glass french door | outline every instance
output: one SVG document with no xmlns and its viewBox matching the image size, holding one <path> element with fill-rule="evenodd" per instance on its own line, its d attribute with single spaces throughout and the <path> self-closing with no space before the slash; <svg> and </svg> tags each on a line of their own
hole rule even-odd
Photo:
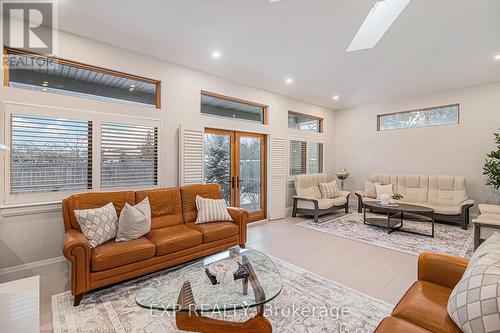
<svg viewBox="0 0 500 333">
<path fill-rule="evenodd" d="M 260 134 L 213 129 L 206 129 L 204 137 L 205 183 L 217 183 L 221 185 L 223 197 L 229 206 L 246 208 L 249 212 L 251 222 L 266 218 L 266 135 Z"/>
</svg>

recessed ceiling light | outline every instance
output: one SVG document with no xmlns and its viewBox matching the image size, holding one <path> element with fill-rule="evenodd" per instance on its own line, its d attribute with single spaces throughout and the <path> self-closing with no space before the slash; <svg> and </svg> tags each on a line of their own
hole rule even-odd
<svg viewBox="0 0 500 333">
<path fill-rule="evenodd" d="M 333 98 L 333 100 L 339 100 L 340 97 L 337 95 L 336 94 Z"/>
<path fill-rule="evenodd" d="M 494 59 L 496 60 L 500 60 L 500 54 L 499 54 L 495 56 Z"/>
<path fill-rule="evenodd" d="M 285 81 L 286 84 L 292 84 L 293 83 L 293 79 L 291 78 L 287 78 Z"/>
<path fill-rule="evenodd" d="M 212 57 L 216 59 L 220 58 L 221 57 L 221 53 L 218 51 L 213 51 L 212 53 Z"/>
</svg>

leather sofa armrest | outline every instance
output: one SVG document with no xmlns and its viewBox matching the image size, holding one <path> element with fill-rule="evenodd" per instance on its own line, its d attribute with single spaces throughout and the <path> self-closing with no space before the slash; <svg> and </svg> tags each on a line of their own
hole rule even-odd
<svg viewBox="0 0 500 333">
<path fill-rule="evenodd" d="M 86 237 L 80 231 L 73 229 L 69 229 L 65 234 L 63 240 L 63 255 L 71 262 L 71 278 L 72 294 L 77 295 L 82 294 L 87 291 L 90 285 L 90 260 L 91 252 L 90 245 Z"/>
<path fill-rule="evenodd" d="M 461 257 L 429 252 L 424 252 L 419 256 L 418 263 L 418 280 L 431 282 L 448 288 L 454 288 L 455 286 L 460 280 L 469 262 L 467 259 Z"/>
<path fill-rule="evenodd" d="M 468 199 L 469 200 L 464 200 L 466 201 L 462 202 L 461 206 L 463 207 L 464 206 L 468 206 L 470 207 L 474 205 L 474 200 Z M 499 212 L 500 214 L 500 211 Z"/>
<path fill-rule="evenodd" d="M 239 227 L 239 246 L 244 247 L 247 240 L 247 226 L 249 214 L 248 211 L 242 208 L 232 207 L 228 207 L 228 211 L 233 220 L 233 222 L 237 224 Z"/>
<path fill-rule="evenodd" d="M 294 196 L 292 197 L 296 200 L 301 200 L 305 201 L 316 202 L 317 204 L 318 200 L 317 198 L 310 197 Z"/>
<path fill-rule="evenodd" d="M 500 206 L 498 205 L 483 204 L 478 204 L 481 214 L 495 214 L 500 215 Z"/>
</svg>

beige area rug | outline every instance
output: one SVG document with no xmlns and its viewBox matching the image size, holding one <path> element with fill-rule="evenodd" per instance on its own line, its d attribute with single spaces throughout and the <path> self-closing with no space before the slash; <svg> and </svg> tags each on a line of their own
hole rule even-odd
<svg viewBox="0 0 500 333">
<path fill-rule="evenodd" d="M 473 252 L 473 232 L 471 228 L 468 230 L 462 230 L 458 225 L 435 224 L 435 238 L 396 231 L 390 234 L 383 228 L 363 224 L 363 214 L 357 213 L 353 213 L 347 214 L 338 212 L 334 214 L 321 216 L 317 224 L 312 220 L 308 220 L 295 224 L 298 226 L 346 238 L 353 240 L 398 251 L 417 256 L 421 253 L 427 251 L 440 252 L 470 258 Z M 429 233 L 431 229 L 431 224 L 426 222 L 418 222 L 405 220 L 404 225 L 405 229 L 411 230 L 423 233 Z M 367 214 L 367 216 L 384 218 L 379 214 Z"/>
<path fill-rule="evenodd" d="M 391 313 L 393 306 L 305 270 L 277 258 L 272 258 L 282 275 L 284 285 L 281 294 L 266 307 L 266 316 L 272 324 L 274 332 L 300 333 L 331 332 L 372 332 L 383 318 Z M 73 307 L 70 291 L 52 297 L 52 311 L 54 332 L 160 332 L 164 333 L 177 332 L 174 318 L 170 313 L 164 314 L 140 307 L 135 302 L 135 296 L 139 289 L 153 279 L 165 279 L 170 270 L 165 270 L 92 293 L 85 297 L 79 307 Z M 241 321 L 246 319 L 243 313 L 236 311 L 226 315 L 227 320 Z M 314 315 L 304 315 L 302 309 L 316 310 Z"/>
</svg>

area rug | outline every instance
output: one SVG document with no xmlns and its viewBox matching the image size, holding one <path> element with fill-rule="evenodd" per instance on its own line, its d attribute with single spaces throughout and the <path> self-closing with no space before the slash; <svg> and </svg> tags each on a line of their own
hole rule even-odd
<svg viewBox="0 0 500 333">
<path fill-rule="evenodd" d="M 272 258 L 283 276 L 283 292 L 266 307 L 266 316 L 272 324 L 274 332 L 307 333 L 324 332 L 372 332 L 383 318 L 389 315 L 393 306 L 389 304 L 366 295 L 276 258 Z M 179 332 L 175 326 L 175 319 L 170 313 L 164 314 L 139 307 L 135 302 L 135 294 L 151 279 L 162 279 L 170 270 L 165 270 L 92 293 L 85 297 L 79 307 L 73 307 L 70 291 L 52 297 L 53 329 L 55 333 L 66 332 Z M 226 319 L 240 321 L 247 319 L 243 313 L 237 311 L 225 315 Z"/>
<path fill-rule="evenodd" d="M 427 251 L 440 252 L 470 258 L 473 252 L 473 233 L 471 229 L 467 230 L 463 230 L 458 226 L 435 223 L 435 238 L 396 231 L 390 234 L 383 228 L 363 224 L 363 214 L 357 213 L 337 213 L 320 217 L 317 224 L 312 220 L 308 220 L 295 224 L 298 226 L 369 244 L 394 250 L 417 256 L 421 253 Z M 404 220 L 404 228 L 410 230 L 417 231 L 423 233 L 429 233 L 431 229 L 431 223 Z M 366 216 L 383 218 L 383 216 L 369 213 Z"/>
</svg>

